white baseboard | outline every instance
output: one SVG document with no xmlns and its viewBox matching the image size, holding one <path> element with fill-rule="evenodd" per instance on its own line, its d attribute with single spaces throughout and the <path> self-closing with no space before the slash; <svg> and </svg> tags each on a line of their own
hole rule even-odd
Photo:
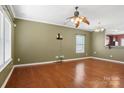
<svg viewBox="0 0 124 93">
<path fill-rule="evenodd" d="M 73 61 L 86 59 L 93 58 L 91 57 L 84 57 L 80 58 L 68 59 L 63 60 L 64 62 L 68 62 Z"/>
<path fill-rule="evenodd" d="M 14 67 L 20 67 L 29 66 L 36 65 L 49 64 L 57 62 L 58 61 L 50 61 L 46 62 L 40 62 L 30 63 L 24 64 L 14 65 Z"/>
<path fill-rule="evenodd" d="M 9 63 L 10 65 L 10 62 L 14 59 L 10 58 L 9 60 L 4 63 L 7 63 L 3 65 L 1 69 L 0 67 L 0 72 L 8 66 Z"/>
<path fill-rule="evenodd" d="M 14 69 L 14 66 L 13 66 L 10 72 L 6 78 L 4 82 L 1 87 L 2 88 L 4 88 L 6 85 Z"/>
<path fill-rule="evenodd" d="M 19 67 L 28 66 L 37 65 L 48 64 L 58 62 L 57 59 L 56 61 L 52 61 L 42 62 L 30 63 L 26 64 L 14 65 L 14 67 Z M 81 57 L 83 58 L 79 58 L 67 59 L 63 60 L 63 62 L 67 62 L 72 61 L 85 59 L 92 58 L 90 57 Z"/>
<path fill-rule="evenodd" d="M 117 63 L 124 64 L 124 62 L 122 61 L 115 60 L 102 58 L 96 57 L 92 57 L 90 58 L 101 60 L 110 62 Z"/>
<path fill-rule="evenodd" d="M 124 62 L 115 60 L 108 59 L 96 57 L 91 56 L 89 57 L 84 57 L 80 58 L 66 59 L 62 61 L 65 62 L 69 62 L 78 60 L 89 59 L 90 58 L 95 59 L 102 60 L 115 63 L 119 63 L 124 64 Z M 52 61 L 42 62 L 31 63 L 25 64 L 14 65 L 14 67 L 18 67 L 29 66 L 36 65 L 49 64 L 53 63 L 58 62 L 57 59 L 56 61 Z"/>
</svg>

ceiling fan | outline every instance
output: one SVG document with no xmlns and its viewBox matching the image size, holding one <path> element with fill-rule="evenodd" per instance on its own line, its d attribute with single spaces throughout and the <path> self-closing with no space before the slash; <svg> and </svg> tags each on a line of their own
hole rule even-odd
<svg viewBox="0 0 124 93">
<path fill-rule="evenodd" d="M 79 16 L 79 11 L 76 10 L 80 7 L 78 7 L 76 5 L 75 10 L 77 11 L 74 12 L 74 16 L 68 18 L 65 20 L 68 20 L 74 23 L 76 29 L 77 28 L 80 26 L 80 23 L 85 23 L 89 25 L 90 23 L 85 16 Z"/>
</svg>

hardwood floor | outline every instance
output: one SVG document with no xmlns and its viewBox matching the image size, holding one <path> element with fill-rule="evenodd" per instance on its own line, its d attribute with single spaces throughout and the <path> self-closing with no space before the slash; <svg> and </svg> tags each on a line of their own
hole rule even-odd
<svg viewBox="0 0 124 93">
<path fill-rule="evenodd" d="M 82 60 L 74 62 L 70 62 L 56 63 L 43 65 L 29 66 L 25 67 L 21 67 L 15 68 L 6 86 L 8 88 L 84 88 L 89 88 L 91 87 L 96 88 L 98 87 L 103 88 L 108 88 L 115 87 L 113 88 L 120 87 L 124 87 L 124 64 L 118 64 L 105 61 L 98 60 L 92 59 L 84 59 L 86 60 Z"/>
</svg>

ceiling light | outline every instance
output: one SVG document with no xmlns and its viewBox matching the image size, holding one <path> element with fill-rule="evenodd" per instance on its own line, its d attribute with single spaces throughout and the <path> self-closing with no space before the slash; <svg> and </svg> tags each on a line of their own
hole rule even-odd
<svg viewBox="0 0 124 93">
<path fill-rule="evenodd" d="M 75 10 L 74 14 L 75 15 L 66 19 L 69 20 L 73 23 L 74 23 L 76 29 L 77 28 L 80 26 L 80 23 L 85 23 L 89 25 L 90 24 L 86 17 L 82 16 L 79 16 L 79 11 L 77 11 L 78 7 L 75 7 L 76 12 Z M 67 22 L 68 22 L 68 21 L 67 20 Z"/>
<path fill-rule="evenodd" d="M 95 28 L 94 32 L 101 32 L 105 31 L 105 28 L 103 27 L 102 26 L 100 22 L 99 22 L 97 27 Z"/>
</svg>

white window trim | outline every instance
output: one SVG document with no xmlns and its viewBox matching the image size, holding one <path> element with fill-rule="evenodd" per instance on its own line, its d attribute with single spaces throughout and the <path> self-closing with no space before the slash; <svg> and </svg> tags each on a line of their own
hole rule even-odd
<svg viewBox="0 0 124 93">
<path fill-rule="evenodd" d="M 5 67 L 14 59 L 10 58 L 6 63 L 0 66 L 0 72 L 1 72 L 5 69 L 3 68 L 7 68 Z"/>
<path fill-rule="evenodd" d="M 4 42 L 3 37 L 4 39 L 3 33 L 4 35 L 3 31 L 4 27 L 3 22 L 3 17 L 1 17 L 1 20 L 2 24 L 0 25 L 0 29 L 1 33 L 0 31 L 1 35 L 1 39 L 2 37 L 1 44 L 4 45 Z M 4 49 L 3 48 L 4 46 L 1 47 L 2 49 L 1 52 L 4 53 Z M 0 14 L 3 16 L 2 10 L 1 12 L 0 10 Z M 3 62 L 4 58 L 4 56 L 2 59 Z M 3 65 L 3 64 L 2 63 L 2 65 Z"/>
<path fill-rule="evenodd" d="M 84 51 L 82 50 L 83 51 L 78 51 L 76 50 L 77 55 L 78 54 L 81 53 L 85 53 L 85 42 L 86 42 L 85 39 L 86 39 L 85 35 L 79 34 L 79 36 L 84 36 L 84 44 L 80 44 L 83 46 L 84 50 Z M 76 37 L 78 35 L 77 33 Z M 77 44 L 76 43 L 76 45 L 77 45 Z"/>
<path fill-rule="evenodd" d="M 5 41 L 5 38 L 3 38 L 2 43 L 3 43 L 3 59 L 4 59 L 4 61 L 2 65 L 0 65 L 0 72 L 2 72 L 4 70 L 4 68 L 6 68 L 7 65 L 8 65 L 13 59 L 12 59 L 12 53 L 11 53 L 11 58 L 10 58 L 5 62 L 5 51 L 4 51 L 5 49 L 4 48 L 5 48 L 5 44 L 4 44 L 5 42 L 4 41 Z M 11 24 L 11 22 L 8 16 L 7 16 L 7 14 L 4 12 L 3 8 L 0 6 L 0 10 L 3 16 L 3 18 L 2 18 L 2 27 L 1 27 L 1 30 L 3 32 L 4 35 L 4 32 L 3 31 L 4 31 L 4 16 L 5 18 L 8 19 L 9 23 Z M 11 52 L 12 52 L 12 44 L 11 44 Z M 11 26 L 11 31 L 12 31 L 12 26 Z M 12 38 L 11 38 L 12 39 Z M 11 42 L 12 43 L 12 42 Z"/>
<path fill-rule="evenodd" d="M 9 17 L 5 17 L 4 19 L 4 23 L 6 19 L 8 23 L 9 22 L 10 25 L 12 24 L 11 23 L 10 19 L 7 18 Z M 4 56 L 5 54 L 5 30 L 4 33 L 4 40 L 3 38 L 4 46 Z M 11 52 L 10 56 L 11 56 L 7 61 L 10 59 L 12 59 L 12 44 L 10 44 L 11 48 L 10 46 L 11 50 Z M 6 63 L 5 59 L 5 55 L 4 58 L 4 63 Z M 9 31 L 12 31 L 12 26 L 11 26 L 10 27 L 11 30 Z M 12 43 L 12 37 L 11 38 L 11 42 L 9 43 Z M 4 26 L 4 31 L 5 29 L 5 24 Z M 11 32 L 11 36 L 12 36 L 12 32 Z"/>
</svg>

